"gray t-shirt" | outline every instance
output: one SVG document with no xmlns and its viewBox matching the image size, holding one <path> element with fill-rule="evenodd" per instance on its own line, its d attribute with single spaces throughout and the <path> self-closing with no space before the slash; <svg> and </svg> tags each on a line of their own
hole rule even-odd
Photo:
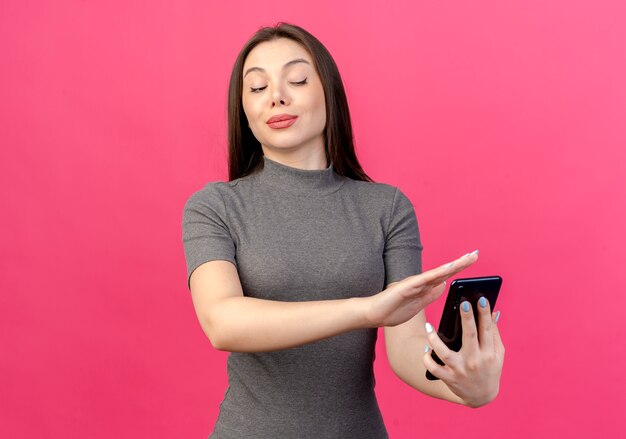
<svg viewBox="0 0 626 439">
<path fill-rule="evenodd" d="M 183 209 L 183 241 L 189 277 L 198 266 L 210 260 L 230 260 L 237 268 L 245 296 L 278 301 L 304 301 L 327 300 L 373 295 L 383 290 L 387 284 L 421 272 L 421 244 L 413 205 L 399 189 L 386 184 L 357 181 L 337 175 L 332 164 L 325 170 L 300 170 L 263 157 L 263 169 L 253 174 L 228 182 L 211 182 L 191 196 Z M 378 439 L 388 437 L 376 400 L 373 367 L 377 329 L 357 330 L 295 348 L 261 353 L 230 353 L 227 363 L 229 384 L 211 438 L 285 438 L 302 439 L 341 438 Z"/>
</svg>

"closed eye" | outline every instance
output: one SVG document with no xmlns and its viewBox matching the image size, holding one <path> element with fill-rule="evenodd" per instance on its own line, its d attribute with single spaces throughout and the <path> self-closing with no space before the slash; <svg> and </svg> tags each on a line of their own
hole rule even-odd
<svg viewBox="0 0 626 439">
<path fill-rule="evenodd" d="M 258 93 L 262 91 L 267 88 L 267 84 L 266 86 L 260 87 L 250 87 L 250 91 L 253 93 Z M 304 78 L 302 81 L 294 82 L 290 82 L 290 84 L 295 85 L 304 85 L 308 83 L 308 78 Z"/>
</svg>

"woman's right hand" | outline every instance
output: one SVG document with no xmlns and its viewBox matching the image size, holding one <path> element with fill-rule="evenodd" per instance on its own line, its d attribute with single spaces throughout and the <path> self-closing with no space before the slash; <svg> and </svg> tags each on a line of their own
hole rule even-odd
<svg viewBox="0 0 626 439">
<path fill-rule="evenodd" d="M 478 249 L 465 255 L 452 262 L 414 276 L 410 276 L 400 281 L 392 283 L 388 288 L 373 296 L 366 298 L 365 317 L 370 327 L 395 326 L 406 322 L 439 297 L 445 290 L 446 280 L 476 262 L 478 258 Z"/>
</svg>

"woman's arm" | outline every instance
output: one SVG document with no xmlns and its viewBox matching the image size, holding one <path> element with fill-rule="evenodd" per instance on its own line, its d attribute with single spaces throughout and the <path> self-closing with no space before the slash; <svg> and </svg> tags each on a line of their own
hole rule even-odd
<svg viewBox="0 0 626 439">
<path fill-rule="evenodd" d="M 301 302 L 283 302 L 244 297 L 236 268 L 230 261 L 210 261 L 197 268 L 191 276 L 191 289 L 194 306 L 201 326 L 215 348 L 220 350 L 239 352 L 261 352 L 288 348 L 312 342 L 354 329 L 367 327 L 362 308 L 363 303 L 357 298 L 336 300 Z"/>
<path fill-rule="evenodd" d="M 218 260 L 204 263 L 193 272 L 190 283 L 194 307 L 202 328 L 216 349 L 237 352 L 260 352 L 284 349 L 306 344 L 356 329 L 402 324 L 413 317 L 443 292 L 445 279 L 454 275 L 473 263 L 477 258 L 476 254 L 469 254 L 449 264 L 405 279 L 371 297 L 334 300 L 301 302 L 283 302 L 244 297 L 236 268 L 231 262 Z"/>
<path fill-rule="evenodd" d="M 441 380 L 431 381 L 425 378 L 426 368 L 422 359 L 425 347 L 429 344 L 424 327 L 426 322 L 425 312 L 423 310 L 404 324 L 393 327 L 385 327 L 384 331 L 387 356 L 392 369 L 397 376 L 408 385 L 423 393 L 433 397 L 457 403 L 463 404 L 461 398 L 454 394 Z"/>
</svg>

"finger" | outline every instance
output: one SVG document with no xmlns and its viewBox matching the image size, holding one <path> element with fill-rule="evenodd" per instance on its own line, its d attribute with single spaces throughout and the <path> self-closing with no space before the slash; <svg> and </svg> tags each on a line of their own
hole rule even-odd
<svg viewBox="0 0 626 439">
<path fill-rule="evenodd" d="M 440 284 L 445 280 L 463 270 L 477 261 L 478 257 L 478 249 L 473 252 L 465 255 L 449 263 L 443 265 L 437 268 L 426 271 L 418 275 L 413 276 L 413 282 L 419 287 L 423 287 L 427 285 L 436 285 Z"/>
<path fill-rule="evenodd" d="M 482 351 L 492 352 L 494 348 L 493 326 L 494 326 L 491 314 L 489 301 L 485 297 L 481 297 L 478 301 L 478 322 L 479 346 Z"/>
<path fill-rule="evenodd" d="M 431 271 L 435 271 L 437 276 L 442 276 L 449 277 L 463 270 L 477 261 L 478 259 L 479 250 L 475 250 L 474 252 L 468 253 L 453 261 L 443 265 Z"/>
<path fill-rule="evenodd" d="M 459 307 L 460 311 L 462 328 L 462 349 L 465 353 L 470 354 L 477 352 L 479 350 L 478 335 L 471 304 L 467 301 L 463 301 Z"/>
<path fill-rule="evenodd" d="M 426 336 L 429 344 L 436 353 L 439 358 L 447 365 L 452 368 L 454 368 L 456 361 L 456 357 L 457 353 L 453 351 L 441 340 L 439 336 L 430 323 L 425 323 Z"/>
<path fill-rule="evenodd" d="M 427 370 L 431 372 L 434 376 L 444 381 L 451 381 L 453 377 L 453 372 L 446 366 L 442 366 L 436 363 L 432 357 L 430 348 L 427 345 L 423 359 L 424 364 Z"/>
<path fill-rule="evenodd" d="M 464 268 L 474 263 L 478 260 L 479 252 L 478 248 L 475 250 L 460 257 L 450 263 L 444 266 L 450 268 L 460 267 Z"/>
<path fill-rule="evenodd" d="M 497 354 L 501 356 L 504 356 L 505 349 L 500 335 L 498 326 L 497 325 L 500 314 L 500 310 L 496 313 L 494 313 L 494 323 L 492 331 L 493 333 L 494 347 Z"/>
</svg>

